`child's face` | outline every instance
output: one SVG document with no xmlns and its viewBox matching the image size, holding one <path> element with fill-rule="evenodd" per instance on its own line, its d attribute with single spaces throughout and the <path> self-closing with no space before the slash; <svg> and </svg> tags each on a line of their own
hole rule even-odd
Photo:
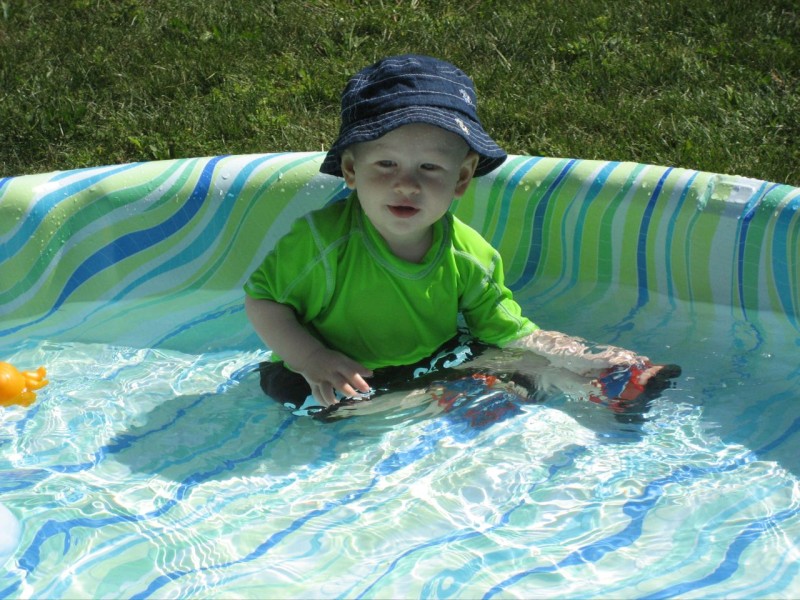
<svg viewBox="0 0 800 600">
<path fill-rule="evenodd" d="M 365 213 L 396 254 L 403 257 L 414 249 L 426 251 L 431 241 L 431 226 L 448 211 L 454 198 L 463 195 L 469 185 L 478 162 L 478 156 L 472 152 L 461 137 L 438 127 L 425 124 L 409 124 L 398 128 L 375 140 L 354 145 L 342 154 L 342 169 L 347 187 L 358 191 L 359 200 Z"/>
</svg>

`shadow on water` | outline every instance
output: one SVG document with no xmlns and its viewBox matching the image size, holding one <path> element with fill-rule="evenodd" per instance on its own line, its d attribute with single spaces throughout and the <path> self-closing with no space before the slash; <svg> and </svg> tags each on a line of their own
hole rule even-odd
<svg viewBox="0 0 800 600">
<path fill-rule="evenodd" d="M 157 404 L 150 411 L 140 415 L 135 425 L 115 436 L 104 449 L 106 456 L 128 467 L 134 472 L 157 475 L 175 481 L 199 483 L 203 481 L 242 478 L 266 472 L 276 476 L 289 474 L 297 467 L 327 460 L 328 449 L 336 443 L 319 423 L 300 420 L 265 398 L 254 380 L 246 380 L 240 385 L 232 386 L 220 392 L 177 396 L 168 401 Z"/>
</svg>

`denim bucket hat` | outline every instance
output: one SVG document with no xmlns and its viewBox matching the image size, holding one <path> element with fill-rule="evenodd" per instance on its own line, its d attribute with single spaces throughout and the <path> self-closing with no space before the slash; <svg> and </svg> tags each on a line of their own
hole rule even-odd
<svg viewBox="0 0 800 600">
<path fill-rule="evenodd" d="M 341 152 L 352 144 L 374 140 L 403 125 L 415 123 L 424 123 L 437 126 L 461 136 L 480 157 L 475 176 L 485 175 L 503 163 L 507 155 L 484 130 L 479 121 L 476 108 L 477 101 L 473 82 L 464 72 L 447 62 L 430 57 L 417 55 L 403 55 L 386 58 L 360 71 L 349 80 L 342 95 L 341 106 L 341 124 L 338 138 L 330 149 L 319 171 L 341 177 Z"/>
</svg>

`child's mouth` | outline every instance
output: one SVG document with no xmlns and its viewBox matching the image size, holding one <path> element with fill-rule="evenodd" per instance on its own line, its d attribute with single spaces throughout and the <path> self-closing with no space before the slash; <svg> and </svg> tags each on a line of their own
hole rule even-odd
<svg viewBox="0 0 800 600">
<path fill-rule="evenodd" d="M 419 212 L 419 209 L 413 206 L 403 205 L 391 205 L 387 208 L 389 208 L 393 215 L 402 218 L 407 218 L 412 216 Z"/>
</svg>

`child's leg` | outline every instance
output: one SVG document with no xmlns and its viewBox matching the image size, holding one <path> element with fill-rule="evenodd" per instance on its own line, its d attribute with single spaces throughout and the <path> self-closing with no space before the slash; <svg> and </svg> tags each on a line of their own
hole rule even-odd
<svg viewBox="0 0 800 600">
<path fill-rule="evenodd" d="M 523 401 L 532 402 L 543 400 L 549 391 L 559 391 L 575 397 L 581 397 L 607 406 L 616 413 L 643 412 L 647 409 L 647 403 L 671 385 L 670 379 L 680 376 L 680 368 L 674 365 L 640 365 L 613 367 L 604 370 L 594 379 L 551 365 L 545 357 L 526 351 L 502 350 L 461 337 L 452 340 L 431 357 L 413 365 L 375 369 L 375 376 L 368 381 L 373 387 L 373 394 L 361 398 L 343 399 L 342 403 L 324 409 L 314 400 L 306 380 L 280 363 L 264 363 L 260 364 L 261 386 L 265 393 L 298 415 L 328 416 L 339 409 L 373 398 L 390 396 L 404 404 L 411 400 L 423 400 L 431 390 L 440 393 L 443 382 L 462 379 L 468 381 L 476 375 L 485 376 L 487 386 L 502 389 Z M 442 403 L 450 394 L 437 399 Z M 363 408 L 355 412 L 369 412 Z"/>
<path fill-rule="evenodd" d="M 473 360 L 457 368 L 484 369 L 496 373 L 513 373 L 510 377 L 528 389 L 530 400 L 535 400 L 549 392 L 561 392 L 574 397 L 581 397 L 607 406 L 616 412 L 624 412 L 635 407 L 644 408 L 647 401 L 651 400 L 673 384 L 670 380 L 679 376 L 682 370 L 676 365 L 652 365 L 648 363 L 611 367 L 598 371 L 596 377 L 580 375 L 572 371 L 552 365 L 547 358 L 535 353 L 522 350 L 500 349 L 489 349 Z M 530 383 L 524 383 L 520 377 L 527 377 Z"/>
</svg>

